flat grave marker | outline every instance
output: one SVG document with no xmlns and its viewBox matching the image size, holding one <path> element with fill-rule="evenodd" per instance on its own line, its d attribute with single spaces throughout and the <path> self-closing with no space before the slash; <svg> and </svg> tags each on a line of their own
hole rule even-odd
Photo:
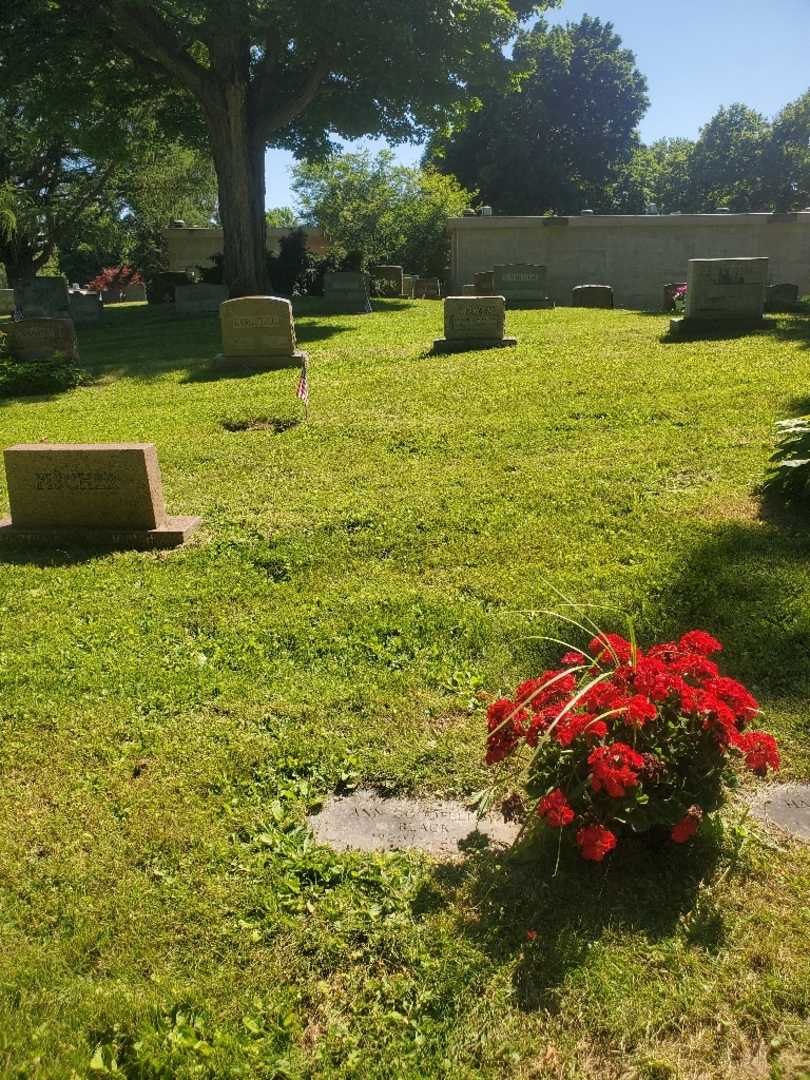
<svg viewBox="0 0 810 1080">
<path fill-rule="evenodd" d="M 234 370 L 241 369 L 273 370 L 302 364 L 306 354 L 297 350 L 292 305 L 288 299 L 269 296 L 250 296 L 224 301 L 219 309 L 223 351 L 214 361 L 215 367 Z"/>
<path fill-rule="evenodd" d="M 764 793 L 758 793 L 752 805 L 752 812 L 759 820 L 776 825 L 796 838 L 810 843 L 810 783 L 771 784 Z"/>
<path fill-rule="evenodd" d="M 18 361 L 26 361 L 51 356 L 57 353 L 63 354 L 67 360 L 75 362 L 79 360 L 78 346 L 73 321 L 69 318 L 32 318 L 10 323 L 7 332 L 7 342 L 11 357 Z"/>
<path fill-rule="evenodd" d="M 497 296 L 473 297 L 445 297 L 444 306 L 444 321 L 445 337 L 434 342 L 433 351 L 439 353 L 469 351 L 479 349 L 516 346 L 517 338 L 504 336 L 505 324 L 505 302 L 503 297 Z"/>
<path fill-rule="evenodd" d="M 454 802 L 426 799 L 386 798 L 373 791 L 360 789 L 347 797 L 330 797 L 319 814 L 310 816 L 309 822 L 318 841 L 339 850 L 385 851 L 415 849 L 442 856 L 457 856 L 463 853 L 466 846 L 475 847 L 493 843 L 507 845 L 516 839 L 519 829 L 517 823 L 507 823 L 494 814 L 479 821 L 475 813 Z"/>
<path fill-rule="evenodd" d="M 200 523 L 199 517 L 169 517 L 166 513 L 156 449 L 153 444 L 18 444 L 3 451 L 11 515 L 0 522 L 0 544 L 29 547 L 101 546 L 117 549 L 171 548 L 182 544 Z"/>
</svg>

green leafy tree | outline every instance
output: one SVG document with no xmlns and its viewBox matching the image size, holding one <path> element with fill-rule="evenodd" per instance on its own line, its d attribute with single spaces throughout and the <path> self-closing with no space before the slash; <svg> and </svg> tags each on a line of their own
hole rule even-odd
<svg viewBox="0 0 810 1080">
<path fill-rule="evenodd" d="M 761 210 L 767 204 L 771 186 L 768 178 L 767 153 L 770 136 L 770 125 L 764 116 L 739 102 L 727 107 L 722 107 L 701 131 L 690 156 L 690 209 L 706 212 L 723 205 L 733 211 Z"/>
<path fill-rule="evenodd" d="M 776 209 L 804 208 L 810 205 L 810 90 L 793 102 L 787 105 L 773 120 L 769 146 L 766 152 L 766 173 L 768 177 L 772 207 Z"/>
<path fill-rule="evenodd" d="M 400 264 L 414 272 L 437 275 L 444 270 L 447 255 L 446 224 L 448 217 L 458 214 L 474 197 L 453 178 L 433 170 L 397 165 L 392 152 L 385 150 L 373 157 L 368 152 L 335 154 L 324 161 L 298 165 L 293 172 L 293 188 L 300 203 L 306 223 L 321 228 L 334 254 L 342 260 L 350 253 L 359 253 L 364 263 L 385 263 Z"/>
<path fill-rule="evenodd" d="M 284 206 L 268 209 L 265 215 L 267 226 L 269 228 L 284 228 L 293 229 L 297 227 L 299 223 L 296 213 L 292 208 Z"/>
<path fill-rule="evenodd" d="M 611 24 L 586 16 L 579 23 L 550 29 L 542 20 L 530 31 L 518 35 L 511 60 L 499 84 L 476 88 L 483 106 L 464 123 L 454 124 L 431 142 L 427 157 L 444 171 L 452 173 L 467 187 L 479 187 L 483 200 L 502 213 L 525 214 L 550 212 L 571 213 L 585 208 L 610 209 L 615 203 L 615 189 L 638 144 L 636 128 L 648 105 L 646 80 L 636 67 L 634 54 L 623 47 Z"/>
<path fill-rule="evenodd" d="M 468 105 L 470 80 L 486 80 L 486 72 L 502 64 L 502 47 L 511 39 L 522 20 L 556 0 L 408 0 L 407 4 L 380 0 L 221 0 L 106 0 L 87 17 L 86 0 L 27 0 L 14 15 L 8 34 L 19 60 L 35 68 L 64 49 L 63 36 L 79 25 L 87 46 L 98 51 L 100 46 L 139 66 L 144 74 L 183 91 L 190 123 L 203 120 L 217 172 L 224 239 L 224 274 L 234 295 L 261 291 L 266 275 L 264 151 L 268 145 L 286 147 L 306 157 L 328 149 L 330 135 L 352 138 L 368 133 L 399 141 L 420 138 Z"/>
</svg>

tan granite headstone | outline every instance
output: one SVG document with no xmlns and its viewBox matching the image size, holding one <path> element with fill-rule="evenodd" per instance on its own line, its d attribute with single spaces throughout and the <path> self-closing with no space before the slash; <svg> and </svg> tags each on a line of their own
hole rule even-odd
<svg viewBox="0 0 810 1080">
<path fill-rule="evenodd" d="M 25 319 L 11 324 L 7 333 L 7 341 L 10 354 L 16 360 L 25 361 L 60 353 L 72 361 L 78 361 L 79 355 L 74 325 L 71 319 L 43 318 L 39 319 Z"/>
<path fill-rule="evenodd" d="M 67 544 L 100 543 L 118 547 L 173 547 L 183 542 L 199 523 L 199 517 L 167 517 L 156 450 L 153 444 L 19 444 L 3 451 L 11 517 L 0 521 L 0 542 L 56 546 Z"/>
<path fill-rule="evenodd" d="M 504 337 L 505 321 L 505 299 L 501 296 L 458 296 L 444 298 L 444 319 L 445 337 L 434 342 L 434 352 L 466 351 L 491 347 L 517 345 L 517 339 Z"/>
<path fill-rule="evenodd" d="M 223 353 L 216 361 L 217 366 L 271 369 L 299 364 L 303 361 L 303 353 L 297 351 L 292 305 L 288 299 L 269 296 L 248 296 L 226 301 L 219 306 Z"/>
</svg>

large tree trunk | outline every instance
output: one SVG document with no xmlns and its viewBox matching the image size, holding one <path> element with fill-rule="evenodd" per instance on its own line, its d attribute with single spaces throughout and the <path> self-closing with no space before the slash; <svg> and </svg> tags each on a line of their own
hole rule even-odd
<svg viewBox="0 0 810 1080">
<path fill-rule="evenodd" d="M 224 236 L 224 278 L 232 297 L 261 294 L 267 291 L 264 147 L 264 141 L 256 137 L 256 124 L 251 122 L 248 86 L 246 82 L 237 80 L 224 84 L 214 100 L 206 103 L 205 109 L 219 188 L 219 207 Z"/>
</svg>

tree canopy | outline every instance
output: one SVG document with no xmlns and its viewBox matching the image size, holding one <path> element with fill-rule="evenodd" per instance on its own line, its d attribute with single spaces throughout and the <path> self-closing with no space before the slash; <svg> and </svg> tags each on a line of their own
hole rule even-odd
<svg viewBox="0 0 810 1080">
<path fill-rule="evenodd" d="M 332 155 L 323 162 L 303 163 L 294 169 L 293 186 L 306 222 L 322 229 L 334 254 L 342 259 L 350 253 L 360 255 L 365 263 L 391 262 L 419 274 L 439 275 L 444 272 L 447 256 L 446 221 L 471 203 L 473 196 L 452 177 L 443 175 L 432 169 L 421 169 L 396 164 L 391 151 L 382 151 L 374 157 L 367 152 Z"/>
<path fill-rule="evenodd" d="M 269 145 L 289 147 L 299 155 L 315 156 L 327 148 L 333 135 L 351 138 L 365 134 L 382 135 L 394 141 L 420 137 L 467 107 L 470 82 L 482 80 L 505 63 L 502 50 L 523 19 L 557 0 L 409 0 L 408 4 L 379 0 L 217 0 L 107 0 L 88 17 L 85 0 L 30 0 L 16 13 L 10 31 L 13 48 L 32 65 L 64 48 L 63 36 L 79 25 L 87 48 L 97 51 L 102 46 L 126 64 L 135 63 L 144 76 L 183 91 L 191 124 L 202 118 L 217 170 L 220 212 L 225 236 L 225 275 L 234 295 L 259 290 L 266 279 L 264 150 Z"/>
<path fill-rule="evenodd" d="M 426 158 L 444 171 L 453 173 L 466 187 L 480 187 L 482 199 L 502 213 L 529 214 L 547 212 L 572 213 L 584 208 L 609 209 L 613 188 L 639 141 L 635 130 L 648 105 L 646 80 L 636 67 L 634 55 L 623 47 L 611 24 L 586 16 L 579 23 L 551 28 L 541 20 L 532 30 L 519 35 L 513 50 L 513 57 L 500 82 L 476 87 L 482 106 L 464 122 L 452 123 L 432 141 Z"/>
</svg>

